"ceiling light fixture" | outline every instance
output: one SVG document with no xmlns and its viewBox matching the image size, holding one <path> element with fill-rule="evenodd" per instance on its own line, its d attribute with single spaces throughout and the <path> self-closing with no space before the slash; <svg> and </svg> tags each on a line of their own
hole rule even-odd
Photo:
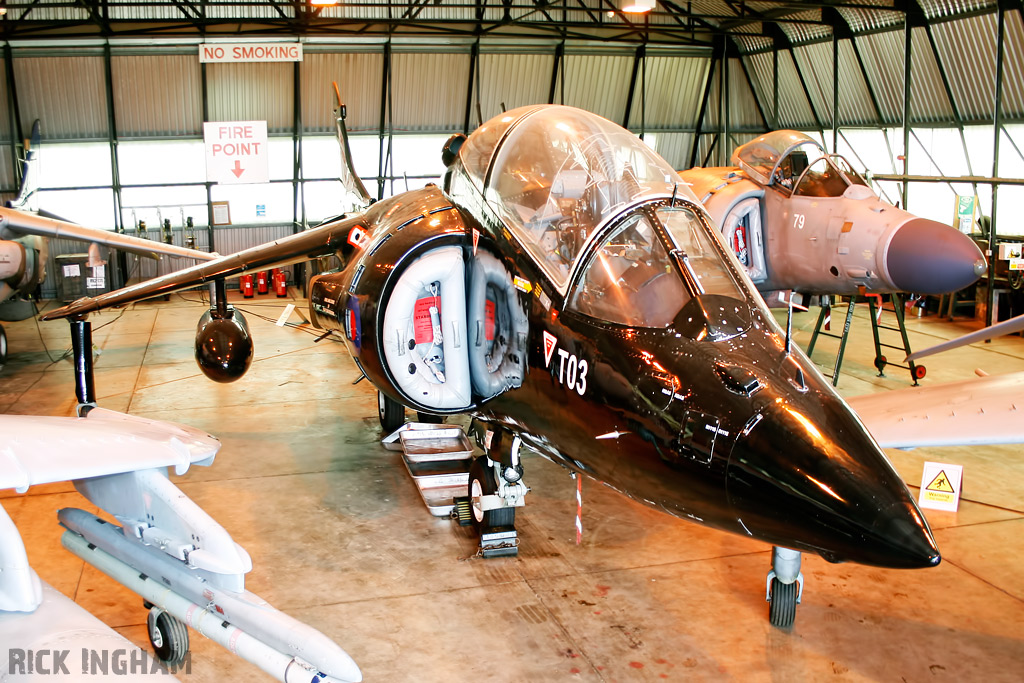
<svg viewBox="0 0 1024 683">
<path fill-rule="evenodd" d="M 653 10 L 656 4 L 656 0 L 620 0 L 620 10 L 625 13 L 641 14 L 649 12 Z"/>
</svg>

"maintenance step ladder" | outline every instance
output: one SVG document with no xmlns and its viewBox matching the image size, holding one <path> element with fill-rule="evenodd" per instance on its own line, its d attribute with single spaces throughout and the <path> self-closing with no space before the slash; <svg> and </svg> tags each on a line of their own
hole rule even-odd
<svg viewBox="0 0 1024 683">
<path fill-rule="evenodd" d="M 450 517 L 455 504 L 454 498 L 465 496 L 468 489 L 469 471 L 472 455 L 472 446 L 462 428 L 456 425 L 409 422 L 381 441 L 386 449 L 403 452 L 403 461 L 425 504 L 432 515 L 439 517 Z"/>
</svg>

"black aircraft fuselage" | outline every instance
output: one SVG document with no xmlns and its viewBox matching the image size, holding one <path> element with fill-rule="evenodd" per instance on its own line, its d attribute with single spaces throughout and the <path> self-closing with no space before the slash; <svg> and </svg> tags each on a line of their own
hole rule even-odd
<svg viewBox="0 0 1024 683">
<path fill-rule="evenodd" d="M 375 204 L 352 231 L 343 271 L 318 276 L 311 288 L 311 305 L 317 324 L 342 331 L 359 368 L 387 396 L 415 410 L 436 413 L 465 413 L 513 433 L 548 458 L 599 479 L 627 495 L 679 517 L 779 545 L 817 553 L 828 559 L 894 567 L 925 567 L 940 559 L 926 522 L 896 472 L 855 415 L 797 349 L 787 352 L 785 338 L 697 203 L 680 187 L 628 196 L 581 239 L 577 223 L 558 229 L 577 238 L 562 271 L 534 252 L 522 226 L 503 219 L 463 165 L 467 144 L 449 169 L 446 192 L 432 186 Z M 415 383 L 401 386 L 408 375 L 431 381 L 414 354 L 434 340 L 416 336 L 416 323 L 395 326 L 384 319 L 409 266 L 442 249 L 458 249 L 468 290 L 465 301 L 440 295 L 440 311 L 452 306 L 465 310 L 466 332 L 450 331 L 471 348 L 505 343 L 504 356 L 518 357 L 499 390 L 474 380 L 465 399 L 448 406 Z M 500 263 L 506 282 L 488 284 L 485 309 L 472 310 L 474 271 L 483 260 Z M 413 295 L 400 305 L 424 308 L 440 294 L 440 275 L 416 275 Z M 681 246 L 665 216 L 684 218 L 693 243 Z M 631 222 L 649 229 L 642 239 L 627 234 Z M 555 239 L 548 253 L 565 252 L 565 239 Z M 464 351 L 432 344 L 450 357 Z M 519 182 L 529 188 L 544 184 L 531 177 Z M 489 323 L 496 328 L 490 339 L 479 334 Z M 651 308 L 643 322 L 634 311 Z"/>
</svg>

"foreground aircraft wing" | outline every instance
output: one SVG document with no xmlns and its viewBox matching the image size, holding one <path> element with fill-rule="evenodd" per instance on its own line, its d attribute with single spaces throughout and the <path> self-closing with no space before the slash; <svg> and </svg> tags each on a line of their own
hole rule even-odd
<svg viewBox="0 0 1024 683">
<path fill-rule="evenodd" d="M 23 492 L 33 485 L 108 475 L 137 469 L 174 466 L 177 474 L 182 474 L 194 463 L 209 464 L 221 445 L 218 440 L 202 431 L 185 425 L 142 418 L 94 407 L 87 418 L 5 415 L 0 415 L 0 432 L 5 436 L 0 452 L 0 489 L 12 488 Z"/>
<path fill-rule="evenodd" d="M 963 336 L 909 354 L 905 360 L 915 360 L 941 352 L 988 339 L 992 339 L 1002 335 L 1010 334 L 1024 330 L 1024 315 L 1020 315 L 1002 322 Z"/>
<path fill-rule="evenodd" d="M 1024 372 L 989 376 L 925 387 L 915 387 L 854 397 L 846 399 L 882 447 L 892 448 L 912 448 L 916 447 L 1007 444 L 1024 442 Z"/>
<path fill-rule="evenodd" d="M 0 208 L 0 234 L 11 233 L 52 238 L 63 238 L 101 244 L 149 258 L 158 258 L 162 254 L 167 256 L 205 260 L 215 259 L 219 255 L 99 229 L 85 227 L 76 224 L 9 208 Z"/>
<path fill-rule="evenodd" d="M 330 223 L 274 241 L 263 244 L 185 269 L 95 297 L 86 297 L 43 315 L 42 320 L 51 320 L 85 314 L 113 306 L 118 306 L 171 293 L 220 279 L 235 277 L 246 272 L 284 266 L 314 258 L 333 254 L 349 241 L 351 231 L 362 221 L 362 215 Z"/>
</svg>

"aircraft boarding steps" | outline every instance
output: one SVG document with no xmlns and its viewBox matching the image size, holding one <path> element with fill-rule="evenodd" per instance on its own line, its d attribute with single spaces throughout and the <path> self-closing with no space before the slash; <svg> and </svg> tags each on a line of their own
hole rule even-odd
<svg viewBox="0 0 1024 683">
<path fill-rule="evenodd" d="M 449 517 L 454 507 L 454 498 L 466 495 L 469 479 L 469 468 L 472 457 L 472 446 L 462 428 L 456 425 L 409 422 L 381 441 L 387 449 L 403 452 L 403 461 L 431 515 L 439 517 Z"/>
<path fill-rule="evenodd" d="M 454 516 L 463 527 L 471 524 L 471 502 L 467 496 L 473 447 L 463 429 L 457 425 L 409 422 L 381 441 L 386 449 L 403 452 L 403 461 L 430 513 L 437 517 Z M 481 528 L 479 555 L 486 558 L 518 554 L 518 535 L 513 525 Z"/>
</svg>

